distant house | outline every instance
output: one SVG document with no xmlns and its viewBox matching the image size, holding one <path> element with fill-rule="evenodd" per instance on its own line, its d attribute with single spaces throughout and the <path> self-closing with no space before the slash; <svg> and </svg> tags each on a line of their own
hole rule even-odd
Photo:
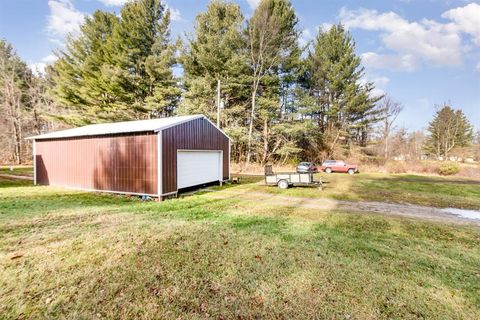
<svg viewBox="0 0 480 320">
<path fill-rule="evenodd" d="M 36 184 L 62 186 L 86 190 L 110 192 L 126 194 L 145 195 L 161 198 L 176 194 L 181 189 L 229 179 L 230 141 L 228 136 L 203 115 L 192 115 L 157 119 L 92 125 L 44 134 L 28 138 L 33 140 L 34 172 L 34 180 Z"/>
</svg>

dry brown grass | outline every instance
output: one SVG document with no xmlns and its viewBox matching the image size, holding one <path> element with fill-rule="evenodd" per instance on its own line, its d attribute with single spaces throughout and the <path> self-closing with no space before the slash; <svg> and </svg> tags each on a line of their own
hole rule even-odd
<svg viewBox="0 0 480 320">
<path fill-rule="evenodd" d="M 445 163 L 441 161 L 397 161 L 391 160 L 382 165 L 369 163 L 360 163 L 359 168 L 361 172 L 370 173 L 403 174 L 411 174 L 430 175 L 437 176 L 441 165 Z M 237 175 L 241 174 L 246 175 L 264 175 L 264 167 L 254 163 L 247 166 L 243 163 L 231 163 L 231 171 L 233 175 Z M 480 178 L 480 164 L 457 163 L 460 167 L 460 172 L 453 176 L 472 178 Z M 281 165 L 273 164 L 273 168 L 274 172 L 295 172 L 295 165 Z M 347 163 L 359 163 L 357 162 L 347 160 Z"/>
<path fill-rule="evenodd" d="M 264 175 L 264 166 L 256 163 L 252 163 L 247 166 L 245 163 L 231 163 L 230 167 L 232 174 L 237 175 L 235 174 L 250 175 Z M 273 164 L 273 168 L 275 172 L 295 172 L 295 165 L 288 165 Z"/>
</svg>

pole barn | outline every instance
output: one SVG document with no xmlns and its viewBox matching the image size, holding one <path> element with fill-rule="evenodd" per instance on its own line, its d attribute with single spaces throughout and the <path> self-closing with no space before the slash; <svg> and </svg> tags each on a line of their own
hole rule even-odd
<svg viewBox="0 0 480 320">
<path fill-rule="evenodd" d="M 228 180 L 230 175 L 230 138 L 203 115 L 193 115 L 166 118 L 92 125 L 44 134 L 28 138 L 33 140 L 34 184 L 61 186 L 85 190 L 152 196 L 160 199 L 177 194 L 179 190 L 208 183 Z"/>
</svg>

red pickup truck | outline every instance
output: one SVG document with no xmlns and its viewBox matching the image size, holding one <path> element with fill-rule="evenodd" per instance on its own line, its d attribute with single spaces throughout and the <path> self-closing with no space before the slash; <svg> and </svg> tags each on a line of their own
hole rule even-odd
<svg viewBox="0 0 480 320">
<path fill-rule="evenodd" d="M 359 172 L 358 167 L 357 165 L 353 165 L 347 164 L 343 161 L 339 160 L 327 160 L 323 162 L 321 166 L 317 167 L 318 171 L 323 171 L 326 173 L 339 172 L 352 174 L 357 173 Z"/>
</svg>

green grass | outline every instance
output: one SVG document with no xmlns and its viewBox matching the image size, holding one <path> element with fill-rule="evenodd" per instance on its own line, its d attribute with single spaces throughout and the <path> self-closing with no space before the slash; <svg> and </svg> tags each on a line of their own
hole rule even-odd
<svg viewBox="0 0 480 320">
<path fill-rule="evenodd" d="M 240 185 L 228 185 L 216 191 L 163 202 L 141 202 L 136 198 L 71 191 L 52 187 L 34 187 L 22 182 L 12 182 L 0 178 L 0 310 L 1 318 L 57 318 L 80 319 L 182 318 L 249 319 L 253 318 L 388 319 L 478 319 L 480 315 L 480 227 L 445 224 L 377 215 L 303 209 L 283 204 L 271 205 L 236 199 L 216 199 L 213 194 L 258 191 L 260 186 L 249 180 Z M 332 188 L 327 195 L 334 197 L 334 179 L 340 189 L 341 179 L 360 178 L 351 185 L 367 184 L 380 189 L 386 182 L 403 194 L 404 183 L 412 177 L 364 176 L 339 176 L 329 176 Z M 286 194 L 309 196 L 318 191 L 304 188 L 286 190 Z M 415 190 L 423 193 L 421 178 L 414 177 Z M 475 203 L 476 192 L 460 194 Z M 452 181 L 446 183 L 441 192 L 447 192 L 450 184 L 459 184 Z M 276 188 L 267 188 L 267 192 L 277 192 Z M 15 254 L 23 255 L 11 260 Z"/>
<path fill-rule="evenodd" d="M 281 194 L 299 197 L 326 197 L 341 200 L 364 201 L 373 201 L 406 203 L 444 208 L 445 207 L 452 207 L 468 209 L 480 209 L 480 181 L 476 180 L 454 177 L 444 177 L 398 174 L 366 174 L 362 173 L 352 176 L 346 174 L 316 175 L 326 181 L 324 190 L 320 192 L 314 188 L 293 188 L 286 190 L 281 190 L 276 187 L 266 188 L 261 184 L 247 187 L 252 190 L 265 191 L 274 194 Z M 262 177 L 256 180 L 261 181 Z"/>
<path fill-rule="evenodd" d="M 13 166 L 13 171 L 12 169 L 11 171 L 9 166 L 3 166 L 1 167 L 0 168 L 0 174 L 16 175 L 25 176 L 33 176 L 33 168 L 30 166 Z"/>
</svg>

